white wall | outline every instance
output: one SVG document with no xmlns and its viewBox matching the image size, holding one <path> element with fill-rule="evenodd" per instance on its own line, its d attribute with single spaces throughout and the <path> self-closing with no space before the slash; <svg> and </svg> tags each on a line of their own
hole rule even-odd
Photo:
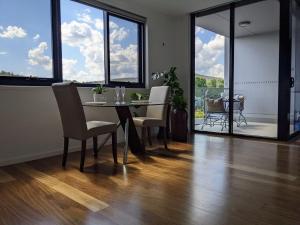
<svg viewBox="0 0 300 225">
<path fill-rule="evenodd" d="M 175 30 L 174 37 L 176 49 L 175 50 L 175 57 L 176 59 L 175 64 L 177 67 L 177 74 L 180 81 L 180 85 L 184 90 L 184 95 L 187 102 L 187 111 L 189 115 L 188 119 L 189 119 L 190 122 L 190 91 L 191 86 L 190 59 L 190 23 L 190 19 L 189 15 L 178 16 L 174 21 L 175 25 Z M 190 125 L 189 121 L 188 125 Z"/>
<path fill-rule="evenodd" d="M 235 61 L 234 65 L 235 77 L 234 75 L 235 94 L 241 94 L 245 96 L 245 109 L 244 113 L 249 120 L 268 122 L 277 122 L 278 106 L 278 91 L 279 47 L 279 35 L 278 31 L 273 33 L 247 36 L 235 39 Z"/>
<path fill-rule="evenodd" d="M 44 157 L 52 155 L 60 154 L 63 146 L 62 129 L 58 109 L 52 91 L 50 87 L 29 87 L 7 86 L 0 86 L 0 165 L 5 165 Z M 137 4 L 130 4 L 130 1 L 123 1 L 105 0 L 106 3 L 141 15 L 147 17 L 147 67 L 148 87 L 154 85 L 160 85 L 159 81 L 152 82 L 148 75 L 157 71 L 163 71 L 174 65 L 179 61 L 176 58 L 176 50 L 178 42 L 176 37 L 178 29 L 174 29 L 178 21 L 173 19 L 175 18 L 154 12 Z M 117 121 L 117 117 L 114 109 L 88 109 L 86 112 L 87 119 Z M 91 93 L 89 88 L 80 88 L 80 94 L 83 101 L 92 99 Z M 79 150 L 80 142 L 70 142 L 70 149 Z M 123 132 L 119 131 L 119 141 L 122 141 Z M 161 45 L 164 41 L 165 46 Z"/>
</svg>

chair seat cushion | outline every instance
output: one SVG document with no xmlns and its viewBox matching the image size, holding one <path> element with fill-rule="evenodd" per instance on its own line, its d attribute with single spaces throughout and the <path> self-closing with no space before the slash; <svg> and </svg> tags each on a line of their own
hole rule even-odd
<svg viewBox="0 0 300 225">
<path fill-rule="evenodd" d="M 146 117 L 135 117 L 134 116 L 133 121 L 135 125 L 135 126 L 140 127 L 155 127 L 162 126 L 162 127 L 166 125 L 164 124 L 163 120 L 158 119 L 154 118 Z"/>
<path fill-rule="evenodd" d="M 117 129 L 117 124 L 111 122 L 99 121 L 88 121 L 87 124 L 87 129 L 88 137 L 90 137 L 97 136 L 102 134 L 115 132 Z"/>
</svg>

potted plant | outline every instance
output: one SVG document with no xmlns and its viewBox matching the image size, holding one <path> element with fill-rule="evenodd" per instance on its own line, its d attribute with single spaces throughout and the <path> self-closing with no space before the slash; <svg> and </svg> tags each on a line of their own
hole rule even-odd
<svg viewBox="0 0 300 225">
<path fill-rule="evenodd" d="M 171 67 L 169 71 L 162 73 L 154 73 L 152 77 L 154 78 L 152 79 L 158 79 L 161 77 L 165 78 L 163 84 L 170 87 L 170 100 L 172 108 L 171 111 L 171 129 L 172 139 L 175 141 L 181 141 L 186 142 L 187 140 L 188 129 L 187 125 L 188 121 L 188 114 L 186 110 L 187 104 L 184 98 L 184 92 L 182 88 L 180 86 L 179 80 L 176 73 L 176 67 Z"/>
<path fill-rule="evenodd" d="M 147 100 L 147 94 L 135 92 L 130 95 L 131 100 Z"/>
<path fill-rule="evenodd" d="M 103 93 L 107 90 L 105 88 L 102 84 L 98 84 L 95 88 L 92 89 L 93 92 L 93 96 L 94 102 L 100 102 L 105 101 L 105 97 Z"/>
</svg>

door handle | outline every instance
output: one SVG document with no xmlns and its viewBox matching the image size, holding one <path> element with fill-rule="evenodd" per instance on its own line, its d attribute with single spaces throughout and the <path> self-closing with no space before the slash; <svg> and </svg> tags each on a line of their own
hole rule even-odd
<svg viewBox="0 0 300 225">
<path fill-rule="evenodd" d="M 290 88 L 293 88 L 294 87 L 294 83 L 295 81 L 294 77 L 290 77 L 290 83 L 289 81 L 290 85 Z"/>
</svg>

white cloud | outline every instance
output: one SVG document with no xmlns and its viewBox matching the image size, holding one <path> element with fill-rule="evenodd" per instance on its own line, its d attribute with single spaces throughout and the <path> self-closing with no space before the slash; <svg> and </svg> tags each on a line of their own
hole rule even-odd
<svg viewBox="0 0 300 225">
<path fill-rule="evenodd" d="M 99 19 L 95 19 L 95 27 L 98 29 L 103 30 L 103 20 Z"/>
<path fill-rule="evenodd" d="M 120 27 L 122 28 L 112 29 L 112 31 L 110 33 L 110 39 L 111 43 L 119 42 L 127 38 L 128 36 L 128 32 L 124 27 Z"/>
<path fill-rule="evenodd" d="M 224 54 L 225 40 L 224 36 L 219 35 L 215 35 L 215 37 L 211 39 L 208 43 L 203 43 L 200 38 L 196 36 L 195 45 L 195 56 L 196 54 L 195 65 L 196 73 L 198 73 L 204 75 L 218 77 L 224 77 L 224 65 L 220 63 L 221 57 L 224 57 Z M 199 33 L 202 30 L 198 30 Z"/>
<path fill-rule="evenodd" d="M 103 33 L 97 30 L 92 28 L 89 24 L 75 21 L 71 21 L 70 23 L 62 23 L 62 43 L 68 46 L 78 48 L 80 52 L 85 59 L 85 63 L 84 65 L 86 73 L 81 72 L 81 74 L 89 74 L 89 77 L 84 77 L 79 81 L 93 81 L 104 80 L 104 48 Z M 74 77 L 70 80 L 76 80 Z M 74 75 L 75 77 L 79 77 L 75 74 Z M 75 66 L 74 62 L 72 66 Z"/>
<path fill-rule="evenodd" d="M 23 28 L 15 26 L 8 26 L 6 29 L 1 26 L 0 29 L 3 32 L 0 32 L 0 37 L 3 38 L 13 39 L 14 38 L 23 38 L 27 36 L 27 34 L 25 30 Z"/>
<path fill-rule="evenodd" d="M 116 29 L 120 27 L 115 23 L 116 22 L 111 21 L 110 20 L 109 25 L 110 29 Z"/>
<path fill-rule="evenodd" d="M 81 70 L 78 71 L 77 67 L 76 67 L 78 62 L 74 59 L 68 59 L 64 58 L 63 61 L 63 76 L 64 80 L 81 82 L 92 81 L 100 81 L 95 79 L 94 75 L 91 74 L 85 71 Z"/>
<path fill-rule="evenodd" d="M 0 51 L 0 55 L 7 55 L 8 53 L 4 51 Z"/>
<path fill-rule="evenodd" d="M 103 27 L 103 21 L 98 18 L 92 18 L 87 11 L 85 13 L 77 14 L 76 20 L 62 23 L 62 44 L 79 50 L 84 59 L 84 68 L 78 58 L 74 59 L 66 58 L 63 59 L 63 65 L 64 79 L 69 80 L 75 80 L 81 82 L 99 81 L 104 80 L 105 76 L 104 71 L 104 50 Z M 129 33 L 124 27 L 120 27 L 115 23 L 111 21 L 111 47 L 110 45 L 111 53 L 111 74 L 116 78 L 132 77 L 137 74 L 137 45 L 132 44 L 128 46 L 122 46 L 120 42 L 128 37 Z"/>
<path fill-rule="evenodd" d="M 33 40 L 38 40 L 40 37 L 39 33 L 38 35 L 37 33 L 33 38 Z"/>
<path fill-rule="evenodd" d="M 86 13 L 78 13 L 77 15 L 77 19 L 78 21 L 87 23 L 92 24 L 93 22 L 93 21 L 90 15 Z"/>
<path fill-rule="evenodd" d="M 98 18 L 94 19 L 88 14 L 88 12 L 84 13 L 78 13 L 77 16 L 77 21 L 79 22 L 83 22 L 93 26 L 98 29 L 101 30 L 103 30 L 103 20 Z"/>
<path fill-rule="evenodd" d="M 45 55 L 45 51 L 47 50 L 48 46 L 46 42 L 41 42 L 36 48 L 32 49 L 29 50 L 28 55 L 29 60 L 29 64 L 35 66 L 41 66 L 45 69 L 47 70 L 51 70 L 52 68 L 52 61 L 50 57 Z"/>
<path fill-rule="evenodd" d="M 111 47 L 111 56 L 110 54 L 111 60 L 111 75 L 115 78 L 131 78 L 136 76 L 138 68 L 137 62 L 138 57 L 137 52 L 137 45 L 132 44 L 125 48 L 123 47 L 119 44 L 113 44 Z"/>
<path fill-rule="evenodd" d="M 110 32 L 110 39 L 111 43 L 114 43 L 119 42 L 127 38 L 129 34 L 130 31 L 129 30 L 124 28 L 125 27 L 120 27 L 119 25 L 112 21 L 109 22 Z"/>
</svg>

